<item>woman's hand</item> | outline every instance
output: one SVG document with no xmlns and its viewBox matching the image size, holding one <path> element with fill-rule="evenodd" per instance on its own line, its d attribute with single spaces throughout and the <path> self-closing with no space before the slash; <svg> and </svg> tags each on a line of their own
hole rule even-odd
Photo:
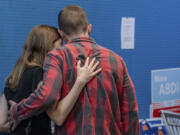
<svg viewBox="0 0 180 135">
<path fill-rule="evenodd" d="M 95 62 L 95 57 L 89 64 L 89 58 L 87 58 L 85 62 L 84 66 L 81 67 L 81 63 L 82 62 L 78 61 L 77 66 L 77 78 L 72 88 L 68 94 L 62 99 L 58 102 L 55 103 L 51 105 L 47 111 L 48 116 L 57 124 L 55 125 L 61 126 L 67 117 L 69 113 L 70 113 L 78 98 L 80 94 L 87 82 L 91 80 L 95 75 L 101 71 L 101 68 L 97 69 L 96 69 L 99 64 L 99 62 Z"/>
<path fill-rule="evenodd" d="M 85 62 L 84 66 L 81 67 L 81 61 L 79 60 L 77 64 L 77 81 L 83 84 L 85 84 L 90 81 L 93 77 L 101 71 L 101 68 L 97 69 L 96 69 L 99 64 L 99 62 L 95 62 L 96 59 L 94 57 L 90 63 L 89 62 L 89 57 L 88 57 Z"/>
</svg>

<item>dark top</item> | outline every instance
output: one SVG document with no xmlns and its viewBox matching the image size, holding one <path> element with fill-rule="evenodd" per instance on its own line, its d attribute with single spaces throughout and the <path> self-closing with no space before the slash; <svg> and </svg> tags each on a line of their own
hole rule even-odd
<svg viewBox="0 0 180 135">
<path fill-rule="evenodd" d="M 36 89 L 38 84 L 43 78 L 43 69 L 37 66 L 32 66 L 34 67 L 29 67 L 25 69 L 24 73 L 23 73 L 16 90 L 17 91 L 13 92 L 8 88 L 5 88 L 4 91 L 5 95 L 7 100 L 12 100 L 18 103 L 19 102 L 24 98 L 26 98 Z M 28 135 L 50 135 L 51 132 L 50 121 L 49 117 L 47 116 L 45 112 L 39 115 L 22 121 L 14 131 L 12 131 L 13 135 L 27 135 L 27 131 L 28 133 Z"/>
</svg>

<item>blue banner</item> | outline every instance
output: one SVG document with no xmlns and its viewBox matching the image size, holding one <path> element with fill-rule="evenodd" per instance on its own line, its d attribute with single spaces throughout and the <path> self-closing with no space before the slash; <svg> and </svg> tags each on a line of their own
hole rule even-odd
<svg viewBox="0 0 180 135">
<path fill-rule="evenodd" d="M 153 70 L 151 73 L 151 101 L 152 103 L 168 101 L 173 100 L 180 100 L 180 68 L 174 68 L 172 69 L 167 69 L 157 70 Z"/>
</svg>

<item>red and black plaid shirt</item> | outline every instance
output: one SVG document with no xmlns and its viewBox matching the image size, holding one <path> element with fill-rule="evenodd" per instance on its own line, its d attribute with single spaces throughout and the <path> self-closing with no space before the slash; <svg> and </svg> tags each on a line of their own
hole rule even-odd
<svg viewBox="0 0 180 135">
<path fill-rule="evenodd" d="M 81 37 L 72 40 L 68 42 L 65 46 L 52 51 L 48 54 L 45 60 L 44 68 L 44 73 L 43 82 L 42 86 L 33 93 L 26 99 L 15 105 L 11 112 L 13 117 L 17 119 L 22 120 L 39 113 L 43 111 L 52 103 L 56 100 L 61 99 L 67 95 L 71 89 L 76 79 L 76 62 L 80 59 L 83 63 L 88 55 L 91 59 L 95 57 L 100 63 L 100 67 L 102 68 L 102 72 L 95 76 L 84 88 L 81 93 L 79 98 L 72 111 L 62 126 L 56 128 L 56 134 L 59 135 L 139 135 L 138 113 L 138 109 L 134 86 L 130 78 L 125 64 L 122 58 L 113 52 L 96 44 L 94 40 L 90 38 L 86 37 Z"/>
</svg>

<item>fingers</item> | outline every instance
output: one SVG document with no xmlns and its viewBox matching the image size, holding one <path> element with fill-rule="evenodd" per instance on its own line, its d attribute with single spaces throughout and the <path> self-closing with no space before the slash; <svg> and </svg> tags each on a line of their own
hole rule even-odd
<svg viewBox="0 0 180 135">
<path fill-rule="evenodd" d="M 12 127 L 11 128 L 13 131 L 17 126 L 18 124 L 18 120 L 15 120 L 12 116 L 11 111 L 14 105 L 16 105 L 16 102 L 15 102 L 11 100 L 10 99 L 9 103 L 11 106 L 10 111 L 8 113 L 8 118 L 9 122 Z"/>
<path fill-rule="evenodd" d="M 99 61 L 98 60 L 95 64 L 96 57 L 95 59 L 94 57 L 90 63 L 89 65 L 89 57 L 87 57 L 84 67 L 91 71 L 92 72 L 94 72 L 98 65 L 99 65 Z"/>
<path fill-rule="evenodd" d="M 15 102 L 11 100 L 10 99 L 9 104 L 12 106 L 16 104 L 16 102 Z"/>
<path fill-rule="evenodd" d="M 88 67 L 88 68 L 92 68 L 96 59 L 94 58 L 93 58 Z"/>
<path fill-rule="evenodd" d="M 100 68 L 98 69 L 94 72 L 91 74 L 94 76 L 99 73 L 102 69 Z"/>
<path fill-rule="evenodd" d="M 10 127 L 10 123 L 8 122 L 7 121 L 4 125 L 5 128 L 9 129 Z"/>
<path fill-rule="evenodd" d="M 91 69 L 92 72 L 94 72 L 94 71 L 97 67 L 99 65 L 99 61 L 97 61 L 93 66 Z"/>
<path fill-rule="evenodd" d="M 84 67 L 88 67 L 89 63 L 89 58 L 88 56 L 85 62 Z"/>
<path fill-rule="evenodd" d="M 20 121 L 16 120 L 14 120 L 12 125 L 11 129 L 13 132 L 18 125 L 19 125 Z"/>
<path fill-rule="evenodd" d="M 16 126 L 16 124 L 14 122 L 13 125 L 11 129 L 13 132 L 15 130 Z"/>
<path fill-rule="evenodd" d="M 96 70 L 97 66 L 98 68 L 99 62 L 98 60 L 95 64 L 95 60 L 97 59 L 93 58 L 88 67 L 88 69 L 92 72 L 92 76 L 94 76 L 99 73 L 102 69 L 100 68 Z"/>
<path fill-rule="evenodd" d="M 12 132 L 16 127 L 17 127 L 20 122 L 20 121 L 14 118 L 13 117 L 11 112 L 13 108 L 16 104 L 16 102 L 15 102 L 11 100 L 10 99 L 9 103 L 11 106 L 10 110 L 8 111 L 8 115 L 7 122 L 10 124 Z"/>
<path fill-rule="evenodd" d="M 81 63 L 80 59 L 77 64 L 77 68 L 83 68 L 87 69 L 93 73 L 93 76 L 101 71 L 101 69 L 96 70 L 97 66 L 98 68 L 99 62 L 100 61 L 95 62 L 96 60 L 96 58 L 93 58 L 91 62 L 89 64 L 89 57 L 87 57 L 85 63 L 83 67 L 80 67 Z"/>
<path fill-rule="evenodd" d="M 77 67 L 78 68 L 80 68 L 81 62 L 82 61 L 78 60 Z"/>
</svg>

